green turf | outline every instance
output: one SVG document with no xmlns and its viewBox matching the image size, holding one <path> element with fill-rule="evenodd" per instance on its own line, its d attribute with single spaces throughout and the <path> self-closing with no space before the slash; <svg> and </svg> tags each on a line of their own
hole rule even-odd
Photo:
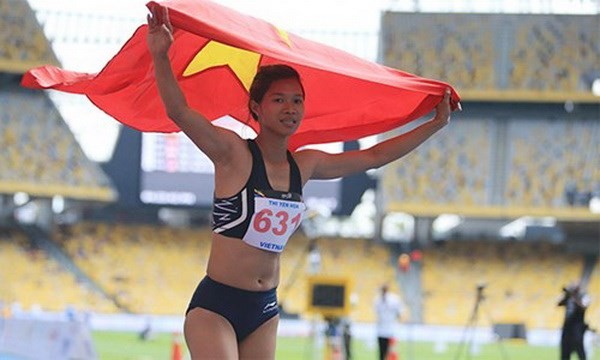
<svg viewBox="0 0 600 360">
<path fill-rule="evenodd" d="M 172 343 L 172 338 L 171 334 L 158 334 L 147 341 L 143 341 L 139 338 L 137 333 L 131 332 L 118 332 L 98 331 L 93 333 L 93 337 L 99 360 L 166 360 L 170 358 Z"/>
<path fill-rule="evenodd" d="M 171 359 L 172 343 L 172 334 L 157 334 L 147 341 L 140 340 L 136 333 L 126 332 L 109 332 L 100 331 L 92 333 L 100 360 L 166 360 Z M 537 347 L 528 345 L 524 343 L 514 343 L 507 342 L 500 344 L 489 344 L 481 347 L 479 352 L 475 354 L 462 354 L 458 359 L 487 360 L 554 360 L 559 358 L 558 347 Z M 425 342 L 413 343 L 400 342 L 396 348 L 400 360 L 453 360 L 457 358 L 457 346 L 453 344 L 443 347 L 436 352 L 434 344 Z M 277 360 L 296 360 L 313 359 L 312 355 L 314 351 L 310 341 L 303 338 L 280 338 L 278 342 L 277 353 Z M 359 360 L 377 359 L 375 343 L 367 344 L 362 341 L 354 341 L 352 345 L 353 359 Z M 600 360 L 600 350 L 596 350 L 595 356 L 588 360 Z M 316 353 L 324 353 L 323 349 L 316 349 Z M 182 345 L 182 350 L 186 355 L 185 345 Z M 575 354 L 571 359 L 576 359 Z"/>
</svg>

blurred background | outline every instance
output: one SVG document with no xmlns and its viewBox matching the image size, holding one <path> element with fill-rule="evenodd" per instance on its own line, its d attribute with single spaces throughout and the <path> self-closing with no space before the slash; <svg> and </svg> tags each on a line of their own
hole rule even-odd
<svg viewBox="0 0 600 360">
<path fill-rule="evenodd" d="M 398 333 L 397 352 L 402 359 L 458 359 L 465 344 L 470 359 L 556 359 L 565 310 L 556 306 L 563 288 L 578 282 L 591 299 L 586 318 L 592 328 L 600 328 L 600 3 L 594 0 L 466 1 L 365 1 L 309 0 L 301 2 L 220 0 L 221 4 L 266 20 L 296 34 L 394 68 L 452 84 L 462 96 L 463 112 L 453 114 L 451 124 L 405 158 L 376 170 L 343 179 L 308 183 L 306 193 L 310 215 L 283 252 L 279 295 L 282 314 L 278 359 L 344 358 L 337 341 L 348 327 L 356 360 L 377 358 L 373 302 L 384 282 L 403 299 L 404 309 Z M 183 315 L 191 294 L 204 273 L 209 249 L 213 167 L 182 134 L 141 134 L 106 116 L 82 96 L 24 89 L 18 84 L 25 70 L 50 63 L 75 71 L 98 72 L 145 20 L 144 0 L 83 2 L 48 0 L 0 0 L 0 359 L 171 359 L 187 357 L 181 338 Z M 340 284 L 343 295 L 333 314 L 317 306 L 315 282 Z M 331 152 L 365 147 L 418 125 L 423 119 L 392 132 L 354 142 L 322 145 Z M 600 359 L 600 338 L 590 330 L 585 341 L 589 359 Z"/>
</svg>

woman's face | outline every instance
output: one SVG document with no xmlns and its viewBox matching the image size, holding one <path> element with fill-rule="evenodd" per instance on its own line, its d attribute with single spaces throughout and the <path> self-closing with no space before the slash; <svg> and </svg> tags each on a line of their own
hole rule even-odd
<svg viewBox="0 0 600 360">
<path fill-rule="evenodd" d="M 274 81 L 260 103 L 252 102 L 253 111 L 258 115 L 259 122 L 263 131 L 265 128 L 282 135 L 291 135 L 297 130 L 304 115 L 304 97 L 303 90 L 298 80 L 292 78 Z"/>
</svg>

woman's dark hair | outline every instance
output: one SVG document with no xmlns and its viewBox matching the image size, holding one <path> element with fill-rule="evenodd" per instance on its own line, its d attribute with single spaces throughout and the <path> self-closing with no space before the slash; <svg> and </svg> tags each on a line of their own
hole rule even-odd
<svg viewBox="0 0 600 360">
<path fill-rule="evenodd" d="M 273 82 L 285 79 L 295 79 L 299 82 L 302 89 L 303 96 L 306 95 L 298 72 L 293 68 L 287 65 L 279 64 L 275 65 L 269 65 L 261 66 L 254 78 L 249 90 L 249 95 L 248 108 L 250 113 L 254 120 L 258 120 L 257 115 L 252 111 L 251 102 L 253 101 L 260 103 Z"/>
</svg>

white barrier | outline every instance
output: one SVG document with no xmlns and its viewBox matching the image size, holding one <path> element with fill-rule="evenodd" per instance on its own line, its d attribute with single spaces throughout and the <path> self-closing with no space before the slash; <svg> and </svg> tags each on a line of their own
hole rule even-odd
<svg viewBox="0 0 600 360">
<path fill-rule="evenodd" d="M 52 360 L 69 360 L 73 359 L 84 360 L 96 360 L 97 356 L 94 347 L 89 326 L 82 322 L 61 320 L 48 320 L 28 318 L 0 318 L 0 354 L 6 354 L 21 359 Z"/>
</svg>

